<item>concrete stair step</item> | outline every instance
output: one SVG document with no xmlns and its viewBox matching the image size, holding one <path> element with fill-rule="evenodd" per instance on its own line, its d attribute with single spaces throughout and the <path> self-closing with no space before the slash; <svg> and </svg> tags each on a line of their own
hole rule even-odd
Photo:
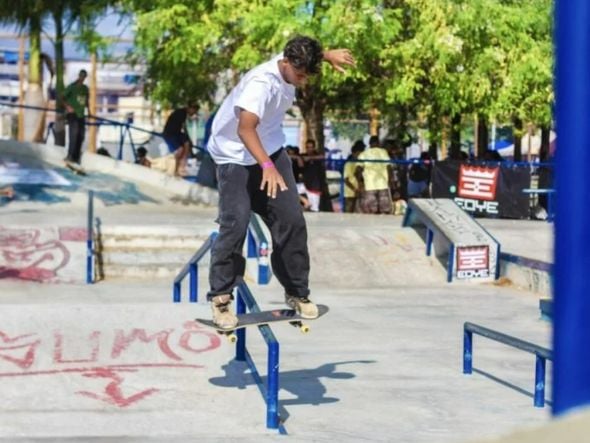
<svg viewBox="0 0 590 443">
<path fill-rule="evenodd" d="M 132 279 L 155 280 L 163 279 L 171 281 L 169 282 L 172 287 L 172 282 L 183 266 L 183 264 L 162 264 L 143 264 L 139 265 L 135 264 L 109 264 L 103 267 L 103 272 L 105 280 L 118 279 Z"/>
<path fill-rule="evenodd" d="M 134 248 L 138 249 L 145 248 L 172 248 L 193 249 L 195 252 L 206 240 L 208 236 L 194 235 L 190 236 L 182 235 L 171 236 L 163 235 L 108 235 L 102 234 L 100 239 L 104 249 L 111 248 Z"/>
<path fill-rule="evenodd" d="M 111 249 L 103 250 L 101 254 L 102 262 L 105 265 L 115 264 L 126 265 L 141 265 L 160 264 L 183 265 L 189 261 L 196 251 L 196 248 L 190 249 L 180 249 L 167 248 L 163 249 Z M 208 261 L 208 256 L 202 259 Z"/>
</svg>

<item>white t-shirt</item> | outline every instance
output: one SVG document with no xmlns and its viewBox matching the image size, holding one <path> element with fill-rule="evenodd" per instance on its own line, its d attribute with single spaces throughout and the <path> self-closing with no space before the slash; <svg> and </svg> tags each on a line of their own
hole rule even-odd
<svg viewBox="0 0 590 443">
<path fill-rule="evenodd" d="M 213 121 L 211 135 L 207 148 L 213 159 L 218 164 L 234 163 L 242 165 L 254 165 L 256 161 L 249 152 L 238 136 L 238 118 L 241 109 L 254 113 L 259 117 L 260 121 L 256 129 L 265 151 L 270 155 L 280 149 L 285 144 L 285 136 L 282 130 L 282 124 L 286 111 L 292 107 L 295 97 L 295 87 L 284 80 L 279 72 L 278 61 L 284 57 L 280 54 L 269 61 L 256 67 L 248 72 L 224 100 Z"/>
</svg>

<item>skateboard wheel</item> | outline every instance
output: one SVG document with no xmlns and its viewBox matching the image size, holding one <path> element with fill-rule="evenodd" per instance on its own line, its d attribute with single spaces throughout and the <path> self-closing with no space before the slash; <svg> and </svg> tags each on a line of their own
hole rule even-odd
<svg viewBox="0 0 590 443">
<path fill-rule="evenodd" d="M 227 338 L 230 343 L 236 343 L 237 341 L 237 336 L 234 334 L 229 334 L 228 333 Z"/>
<path fill-rule="evenodd" d="M 300 327 L 300 331 L 303 333 L 308 333 L 310 331 L 310 327 L 309 326 L 305 324 L 301 324 Z"/>
</svg>

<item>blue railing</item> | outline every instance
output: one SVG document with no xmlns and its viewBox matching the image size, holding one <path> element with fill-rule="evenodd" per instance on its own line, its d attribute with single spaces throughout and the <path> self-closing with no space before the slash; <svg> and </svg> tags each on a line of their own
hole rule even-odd
<svg viewBox="0 0 590 443">
<path fill-rule="evenodd" d="M 269 265 L 269 242 L 263 231 L 258 218 L 254 213 L 251 217 L 247 235 L 247 258 L 257 258 L 258 264 L 258 284 L 264 285 L 269 283 L 272 275 L 270 266 Z"/>
<path fill-rule="evenodd" d="M 286 434 L 286 431 L 280 422 L 280 418 L 278 410 L 279 372 L 279 343 L 268 325 L 259 325 L 258 328 L 267 345 L 267 383 L 265 387 L 253 360 L 246 347 L 246 328 L 237 330 L 238 339 L 236 346 L 236 360 L 241 361 L 246 361 L 263 396 L 267 405 L 266 418 L 266 422 L 267 428 L 274 429 L 278 429 L 281 434 Z M 254 312 L 262 312 L 255 300 L 248 287 L 244 282 L 238 286 L 237 295 L 236 311 L 239 316 L 247 311 Z"/>
<path fill-rule="evenodd" d="M 174 279 L 173 288 L 173 301 L 178 304 L 181 300 L 181 285 L 183 280 L 187 274 L 190 274 L 189 281 L 189 301 L 195 304 L 198 300 L 198 263 L 211 248 L 218 234 L 214 231 L 200 248 L 184 266 Z"/>
<path fill-rule="evenodd" d="M 286 432 L 280 421 L 278 410 L 279 370 L 279 343 L 268 325 L 260 325 L 258 327 L 268 347 L 268 364 L 267 385 L 265 386 L 253 360 L 246 347 L 246 328 L 237 329 L 236 361 L 245 361 L 248 365 L 255 380 L 265 400 L 267 407 L 266 422 L 269 429 L 278 429 L 280 433 L 285 434 Z M 198 263 L 211 248 L 218 233 L 213 233 L 182 269 L 173 281 L 173 300 L 176 304 L 181 301 L 181 284 L 183 279 L 190 274 L 190 302 L 194 303 L 198 302 Z M 241 283 L 237 288 L 236 311 L 238 315 L 248 312 L 257 312 L 261 311 L 246 283 Z"/>
<path fill-rule="evenodd" d="M 464 322 L 464 329 L 463 366 L 463 374 L 472 374 L 473 356 L 473 333 L 484 337 L 536 355 L 534 396 L 534 407 L 544 407 L 545 403 L 545 390 L 546 360 L 553 360 L 552 351 L 534 344 L 469 322 Z"/>
<path fill-rule="evenodd" d="M 94 191 L 89 189 L 88 194 L 87 221 L 87 239 L 86 243 L 87 247 L 86 260 L 86 283 L 90 284 L 94 283 L 94 239 L 93 230 L 94 208 Z"/>
</svg>

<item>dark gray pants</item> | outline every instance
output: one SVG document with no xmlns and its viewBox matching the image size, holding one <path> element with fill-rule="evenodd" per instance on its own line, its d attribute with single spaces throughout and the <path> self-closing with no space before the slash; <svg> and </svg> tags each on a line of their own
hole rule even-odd
<svg viewBox="0 0 590 443">
<path fill-rule="evenodd" d="M 84 117 L 80 118 L 73 113 L 66 114 L 69 127 L 69 144 L 67 158 L 70 162 L 80 163 L 81 157 L 81 149 L 85 134 L 85 121 Z"/>
<path fill-rule="evenodd" d="M 278 193 L 275 199 L 268 197 L 265 190 L 259 190 L 263 172 L 259 165 L 245 166 L 234 164 L 226 164 L 218 165 L 217 172 L 219 195 L 219 233 L 212 248 L 209 279 L 211 289 L 208 295 L 208 300 L 217 295 L 231 293 L 234 287 L 243 281 L 246 263 L 242 251 L 252 210 L 259 214 L 269 228 L 273 244 L 271 259 L 273 273 L 289 295 L 303 297 L 308 295 L 309 260 L 306 224 L 299 201 L 290 159 L 285 151 L 282 149 L 271 156 L 278 171 L 285 180 L 288 190 Z"/>
</svg>

